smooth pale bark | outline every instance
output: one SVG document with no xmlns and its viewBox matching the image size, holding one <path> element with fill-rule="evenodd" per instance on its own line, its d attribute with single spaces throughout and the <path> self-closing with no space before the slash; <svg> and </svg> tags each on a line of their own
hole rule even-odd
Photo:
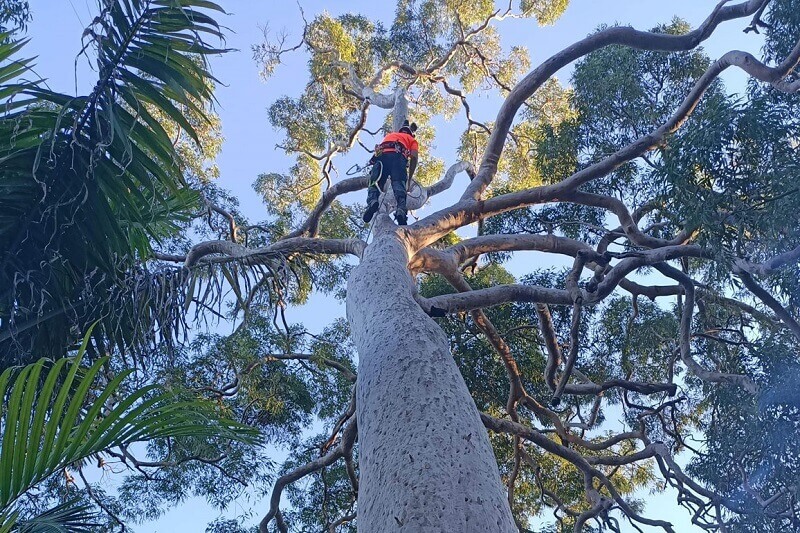
<svg viewBox="0 0 800 533">
<path fill-rule="evenodd" d="M 447 337 L 434 321 L 423 312 L 415 300 L 413 282 L 407 268 L 408 254 L 405 245 L 383 215 L 377 220 L 375 240 L 365 249 L 360 265 L 354 269 L 348 283 L 347 314 L 359 356 L 357 388 L 357 417 L 359 448 L 360 485 L 358 495 L 358 531 L 364 533 L 383 533 L 392 531 L 425 532 L 516 532 L 489 440 L 473 400 L 451 355 Z"/>
</svg>

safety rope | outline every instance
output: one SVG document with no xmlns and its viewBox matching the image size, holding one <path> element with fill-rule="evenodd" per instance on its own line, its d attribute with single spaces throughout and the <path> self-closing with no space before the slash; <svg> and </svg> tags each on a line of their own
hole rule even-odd
<svg viewBox="0 0 800 533">
<path fill-rule="evenodd" d="M 369 224 L 369 229 L 366 237 L 365 242 L 369 243 L 370 238 L 374 224 L 378 217 L 377 216 L 384 204 L 386 197 L 386 191 L 384 190 L 390 180 L 385 180 L 383 188 L 378 187 L 379 191 L 380 191 L 379 196 L 381 198 L 379 202 L 378 209 L 372 218 Z M 376 161 L 375 165 L 380 165 L 380 171 L 378 172 L 376 180 L 369 182 L 368 188 L 379 183 L 383 173 L 383 165 L 381 161 Z"/>
</svg>

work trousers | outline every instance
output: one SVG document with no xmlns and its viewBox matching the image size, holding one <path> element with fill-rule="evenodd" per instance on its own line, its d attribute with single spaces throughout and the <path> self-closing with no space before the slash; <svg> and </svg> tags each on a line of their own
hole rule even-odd
<svg viewBox="0 0 800 533">
<path fill-rule="evenodd" d="M 378 157 L 373 167 L 370 179 L 370 186 L 368 190 L 367 205 L 377 204 L 380 192 L 383 188 L 387 178 L 390 178 L 392 187 L 397 204 L 397 211 L 406 212 L 407 160 L 403 155 L 397 152 L 385 152 Z"/>
</svg>

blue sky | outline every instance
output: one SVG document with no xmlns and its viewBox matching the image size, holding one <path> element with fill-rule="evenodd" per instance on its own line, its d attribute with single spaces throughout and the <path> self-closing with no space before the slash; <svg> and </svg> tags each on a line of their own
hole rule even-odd
<svg viewBox="0 0 800 533">
<path fill-rule="evenodd" d="M 239 197 L 243 211 L 252 221 L 264 218 L 264 210 L 250 185 L 259 173 L 286 171 L 293 160 L 274 148 L 281 134 L 273 130 L 267 121 L 267 107 L 283 94 L 298 94 L 306 82 L 305 59 L 301 54 L 290 55 L 267 82 L 260 80 L 250 47 L 263 39 L 263 28 L 279 31 L 285 28 L 289 33 L 288 42 L 297 41 L 302 31 L 299 7 L 292 1 L 217 0 L 231 13 L 219 21 L 230 29 L 226 45 L 237 50 L 213 61 L 213 72 L 223 83 L 217 91 L 225 141 L 218 163 L 221 170 L 219 185 L 230 190 Z M 531 21 L 506 20 L 499 26 L 505 45 L 525 45 L 529 50 L 533 65 L 585 35 L 601 24 L 625 23 L 643 29 L 669 21 L 676 15 L 687 20 L 694 26 L 700 23 L 714 7 L 716 0 L 573 0 L 564 16 L 554 27 L 539 28 Z M 90 90 L 94 77 L 83 58 L 76 61 L 82 32 L 96 14 L 94 0 L 30 0 L 34 19 L 29 27 L 30 42 L 26 48 L 27 55 L 37 55 L 37 71 L 55 89 L 70 93 L 77 91 L 83 95 Z M 137 532 L 185 532 L 203 531 L 206 523 L 220 515 L 201 500 L 193 499 L 171 511 L 159 521 L 136 527 Z M 371 0 L 339 1 L 301 0 L 307 19 L 325 10 L 333 14 L 352 11 L 389 23 L 393 10 L 390 3 Z M 732 48 L 756 52 L 761 43 L 756 35 L 741 33 L 749 19 L 724 24 L 703 47 L 713 59 Z M 342 305 L 315 295 L 305 309 L 296 310 L 292 317 L 305 323 L 311 331 L 319 330 L 343 312 Z M 678 532 L 701 531 L 691 525 L 685 512 L 675 505 L 673 493 L 662 492 L 643 496 L 649 501 L 646 511 L 674 521 Z M 463 127 L 463 118 L 459 114 L 450 135 L 440 130 L 434 151 L 448 165 L 455 162 L 455 143 Z M 499 98 L 493 96 L 474 99 L 473 112 L 478 120 L 491 120 L 499 105 Z M 744 76 L 730 72 L 725 79 L 729 87 L 739 91 L 744 88 Z M 358 155 L 340 164 L 341 171 L 366 158 Z M 227 514 L 235 515 L 248 510 L 236 503 Z M 570 73 L 569 68 L 557 75 L 562 82 L 568 82 Z M 259 518 L 267 509 L 263 503 L 254 515 Z M 514 270 L 531 263 L 529 259 L 515 264 Z M 349 197 L 353 201 L 364 201 L 360 193 Z M 372 120 L 380 122 L 380 113 L 374 110 Z"/>
</svg>

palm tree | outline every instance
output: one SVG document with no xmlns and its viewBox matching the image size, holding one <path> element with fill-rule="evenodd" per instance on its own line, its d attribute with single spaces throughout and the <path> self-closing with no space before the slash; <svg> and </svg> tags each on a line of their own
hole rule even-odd
<svg viewBox="0 0 800 533">
<path fill-rule="evenodd" d="M 195 131 L 181 110 L 187 108 L 203 117 L 205 106 L 212 101 L 212 79 L 205 57 L 226 51 L 205 42 L 208 37 L 223 40 L 219 26 L 207 13 L 223 9 L 207 0 L 100 0 L 101 13 L 84 33 L 84 53 L 95 53 L 98 78 L 90 95 L 74 97 L 48 90 L 41 82 L 24 80 L 30 72 L 31 60 L 14 59 L 25 41 L 10 41 L 7 34 L 0 42 L 0 100 L 4 103 L 0 117 L 0 368 L 32 361 L 36 354 L 66 355 L 92 322 L 100 321 L 88 350 L 96 358 L 104 345 L 124 349 L 150 339 L 147 333 L 157 330 L 170 342 L 170 324 L 178 319 L 173 307 L 162 306 L 158 296 L 183 281 L 181 270 L 155 276 L 142 265 L 152 254 L 151 245 L 173 235 L 179 222 L 188 218 L 198 196 L 185 182 L 173 144 L 157 117 L 167 117 L 196 139 Z"/>
<path fill-rule="evenodd" d="M 198 400 L 180 400 L 172 393 L 156 385 L 139 388 L 122 397 L 121 387 L 130 370 L 107 379 L 104 370 L 109 359 L 101 358 L 88 367 L 81 365 L 90 336 L 88 332 L 75 358 L 62 358 L 54 362 L 41 359 L 20 369 L 10 368 L 0 374 L 0 398 L 4 399 L 0 418 L 0 533 L 12 532 L 57 531 L 81 532 L 90 527 L 93 514 L 88 507 L 73 501 L 59 505 L 35 517 L 20 522 L 15 504 L 24 493 L 53 474 L 70 465 L 114 447 L 157 438 L 187 436 L 200 437 L 219 437 L 252 443 L 256 441 L 257 431 L 232 421 L 219 417 L 210 406 Z"/>
</svg>

